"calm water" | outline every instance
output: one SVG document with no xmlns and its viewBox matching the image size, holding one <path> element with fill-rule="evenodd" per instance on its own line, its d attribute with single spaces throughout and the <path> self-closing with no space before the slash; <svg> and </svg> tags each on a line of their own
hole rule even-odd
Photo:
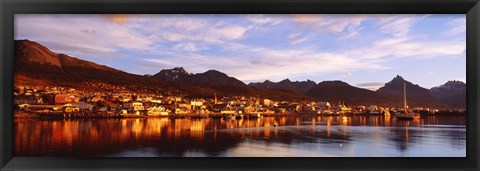
<svg viewBox="0 0 480 171">
<path fill-rule="evenodd" d="M 100 119 L 78 120 L 54 120 L 16 119 L 14 124 L 15 138 L 15 156 L 88 156 L 111 157 L 147 157 L 170 156 L 200 157 L 207 156 L 234 157 L 267 156 L 284 157 L 299 156 L 369 157 L 444 156 L 466 157 L 466 117 L 445 117 L 433 116 L 411 121 L 398 121 L 393 117 L 374 116 L 366 117 L 357 116 L 344 119 L 340 117 L 290 117 L 267 117 L 251 120 L 195 119 L 144 118 L 138 119 Z"/>
</svg>

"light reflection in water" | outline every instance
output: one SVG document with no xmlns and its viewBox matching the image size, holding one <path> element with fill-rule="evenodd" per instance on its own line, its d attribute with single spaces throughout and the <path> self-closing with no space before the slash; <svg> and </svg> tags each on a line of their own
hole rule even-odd
<svg viewBox="0 0 480 171">
<path fill-rule="evenodd" d="M 465 117 L 445 117 L 431 116 L 411 121 L 398 121 L 393 117 L 388 116 L 384 117 L 377 116 L 365 117 L 361 116 L 349 117 L 329 117 L 321 116 L 299 117 L 287 117 L 278 116 L 244 120 L 226 119 L 178 119 L 156 118 L 116 119 L 64 120 L 15 119 L 15 156 L 143 156 L 147 154 L 154 156 L 324 156 L 465 156 L 466 150 Z"/>
</svg>

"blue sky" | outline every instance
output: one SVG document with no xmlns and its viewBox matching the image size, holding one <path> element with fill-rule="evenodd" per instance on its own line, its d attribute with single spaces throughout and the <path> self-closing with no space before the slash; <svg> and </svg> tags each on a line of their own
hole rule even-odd
<svg viewBox="0 0 480 171">
<path fill-rule="evenodd" d="M 312 15 L 308 14 L 286 15 L 119 15 L 41 15 L 21 14 L 15 16 L 15 39 L 27 39 L 41 43 L 53 51 L 105 65 L 134 74 L 155 74 L 161 70 L 181 66 L 191 73 L 201 73 L 213 68 L 246 82 L 261 82 L 265 80 L 278 81 L 288 78 L 293 81 L 301 81 L 309 79 L 318 82 L 326 80 L 342 80 L 352 85 L 370 89 L 376 89 L 397 75 L 401 75 L 406 79 L 423 87 L 429 88 L 443 84 L 450 80 L 466 81 L 466 35 L 465 31 L 466 21 L 464 14 L 449 15 Z"/>
</svg>

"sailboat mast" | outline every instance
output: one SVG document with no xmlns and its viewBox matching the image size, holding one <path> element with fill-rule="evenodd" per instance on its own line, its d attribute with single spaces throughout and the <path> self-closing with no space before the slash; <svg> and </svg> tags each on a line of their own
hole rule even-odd
<svg viewBox="0 0 480 171">
<path fill-rule="evenodd" d="M 404 112 L 407 113 L 407 108 L 406 93 L 406 84 L 404 80 Z"/>
</svg>

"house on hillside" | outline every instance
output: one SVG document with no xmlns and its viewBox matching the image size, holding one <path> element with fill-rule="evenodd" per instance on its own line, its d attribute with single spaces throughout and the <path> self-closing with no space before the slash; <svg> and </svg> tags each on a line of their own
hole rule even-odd
<svg viewBox="0 0 480 171">
<path fill-rule="evenodd" d="M 54 98 L 55 104 L 65 104 L 66 102 L 66 97 L 65 95 L 57 94 L 57 96 L 56 94 Z"/>
</svg>

